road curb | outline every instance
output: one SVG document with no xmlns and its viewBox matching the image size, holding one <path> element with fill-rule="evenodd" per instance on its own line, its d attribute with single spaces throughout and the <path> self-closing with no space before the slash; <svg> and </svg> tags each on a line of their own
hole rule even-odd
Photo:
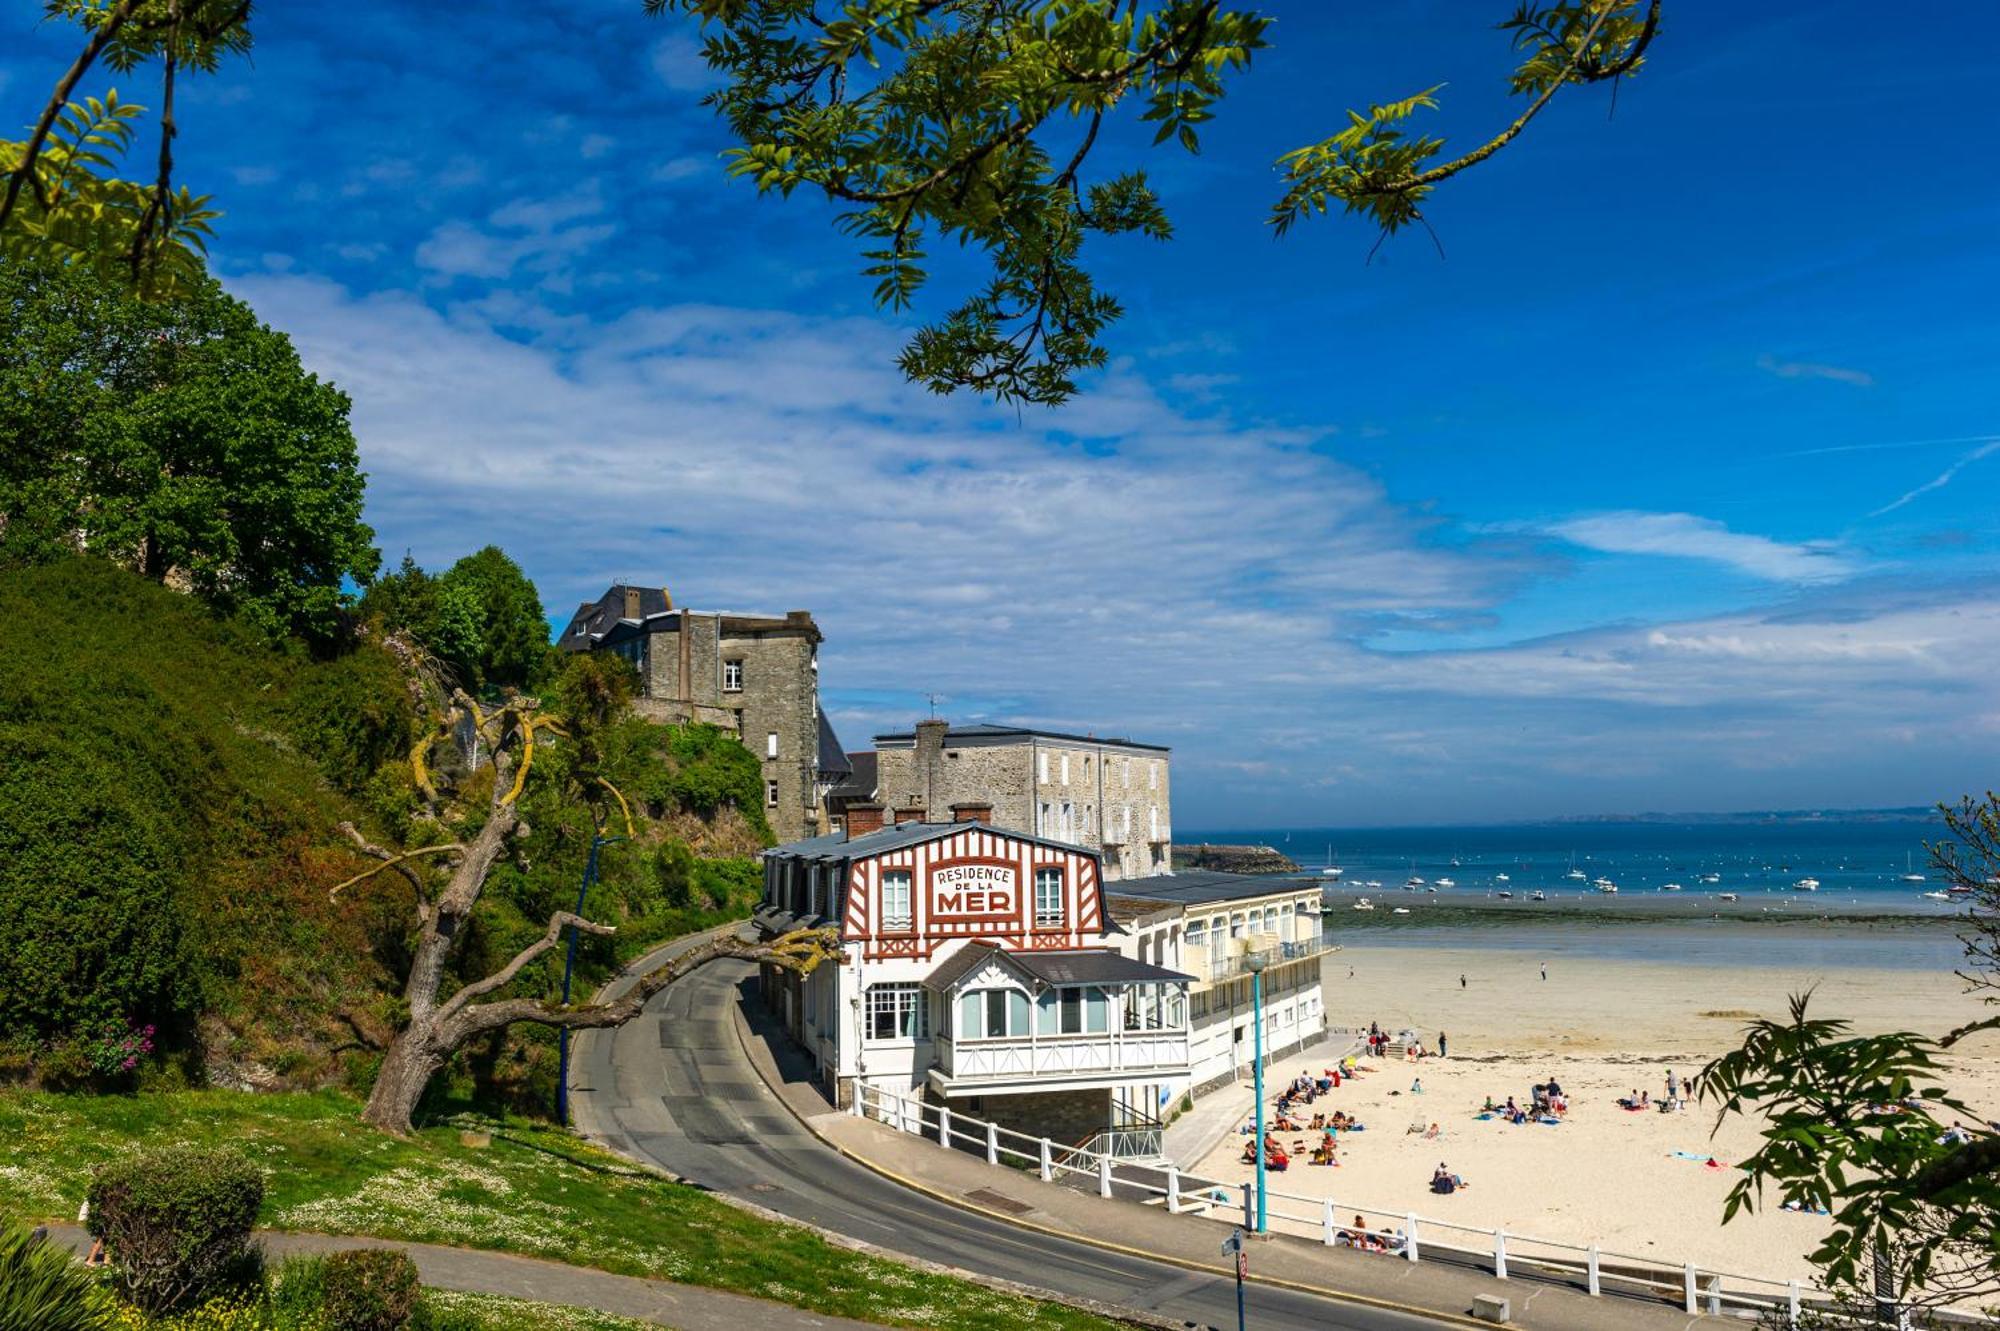
<svg viewBox="0 0 2000 1331">
<path fill-rule="evenodd" d="M 770 1081 L 750 1049 L 748 1023 L 739 1004 L 731 1007 L 732 1023 L 746 1058 L 786 1110 L 813 1136 L 846 1159 L 895 1184 L 967 1212 L 1015 1227 L 1125 1256 L 1135 1257 L 1233 1281 L 1234 1270 L 1057 1229 L 985 1208 L 902 1175 L 862 1156 L 822 1133 L 810 1119 L 800 1113 Z M 1266 1276 L 1250 1276 L 1248 1282 L 1434 1321 L 1490 1331 L 1490 1324 L 1463 1314 L 1440 1311 L 1372 1296 Z M 1171 1320 L 1112 1305 L 1115 1311 L 1091 1307 L 1064 1295 L 1037 1293 L 1033 1296 L 1138 1324 L 1182 1331 L 1191 1324 L 1183 1320 Z M 990 1285 L 990 1279 L 967 1273 L 966 1278 Z"/>
</svg>

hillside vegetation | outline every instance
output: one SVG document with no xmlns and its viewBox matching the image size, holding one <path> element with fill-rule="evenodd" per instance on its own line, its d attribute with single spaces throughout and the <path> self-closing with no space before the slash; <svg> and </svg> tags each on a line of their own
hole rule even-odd
<svg viewBox="0 0 2000 1331">
<path fill-rule="evenodd" d="M 320 660 L 133 573 L 84 558 L 0 571 L 0 901 L 12 941 L 0 954 L 0 1061 L 55 1085 L 115 1082 L 146 1026 L 169 1057 L 160 1075 L 260 1087 L 364 1084 L 396 1021 L 412 912 L 408 886 L 388 873 L 329 897 L 358 861 L 337 827 L 346 820 L 398 840 L 412 722 L 411 694 L 398 656 L 367 636 L 337 658 Z M 585 987 L 647 943 L 746 912 L 758 885 L 751 854 L 767 841 L 754 758 L 719 730 L 652 726 L 620 712 L 615 687 L 597 661 L 552 680 L 555 693 L 610 689 L 590 738 L 641 816 L 635 838 L 606 848 L 587 914 L 622 926 L 615 939 L 588 939 L 579 951 Z M 594 828 L 589 808 L 565 805 L 554 782 L 528 797 L 529 834 L 496 876 L 459 964 L 476 975 L 541 930 L 551 911 L 572 906 Z M 539 1099 L 551 1089 L 547 1039 L 524 1030 L 469 1057 L 456 1082 Z M 524 972 L 517 991 L 546 994 L 559 984 L 560 956 Z"/>
</svg>

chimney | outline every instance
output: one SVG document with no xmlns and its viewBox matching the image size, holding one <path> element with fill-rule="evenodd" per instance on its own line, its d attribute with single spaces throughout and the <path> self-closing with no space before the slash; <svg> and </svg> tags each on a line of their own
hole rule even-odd
<svg viewBox="0 0 2000 1331">
<path fill-rule="evenodd" d="M 949 724 L 945 719 L 933 717 L 916 723 L 912 775 L 924 793 L 926 805 L 940 805 L 948 789 L 943 770 L 943 747 Z"/>
<path fill-rule="evenodd" d="M 992 804 L 984 802 L 961 802 L 950 805 L 953 817 L 952 821 L 956 823 L 977 823 L 990 826 L 992 822 Z"/>
<path fill-rule="evenodd" d="M 894 814 L 894 822 L 898 825 L 911 822 L 920 822 L 925 821 L 925 808 L 921 805 L 908 805 L 896 808 Z"/>
<path fill-rule="evenodd" d="M 641 603 L 641 589 L 635 586 L 627 585 L 622 588 L 624 608 L 623 618 L 636 620 L 642 618 Z"/>
<path fill-rule="evenodd" d="M 884 824 L 884 808 L 878 803 L 858 803 L 847 806 L 845 817 L 846 836 L 849 840 L 881 829 Z"/>
</svg>

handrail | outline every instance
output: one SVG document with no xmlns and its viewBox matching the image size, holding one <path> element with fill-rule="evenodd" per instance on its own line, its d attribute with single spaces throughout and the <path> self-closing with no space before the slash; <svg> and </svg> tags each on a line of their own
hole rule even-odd
<svg viewBox="0 0 2000 1331">
<path fill-rule="evenodd" d="M 1356 1246 L 1349 1216 L 1374 1217 L 1360 1232 L 1365 1246 L 1414 1263 L 1441 1252 L 1489 1268 L 1500 1278 L 1529 1269 L 1582 1280 L 1589 1295 L 1601 1296 L 1607 1283 L 1619 1292 L 1678 1304 L 1689 1314 L 1721 1312 L 1725 1306 L 1765 1313 L 1783 1311 L 1795 1325 L 1803 1308 L 1825 1306 L 1826 1291 L 1809 1282 L 1718 1271 L 1695 1263 L 1672 1264 L 1653 1258 L 1401 1212 L 1280 1192 L 1267 1188 L 1263 1197 L 1272 1226 L 1328 1246 Z M 1100 1196 L 1112 1197 L 1117 1186 L 1164 1204 L 1170 1214 L 1192 1214 L 1239 1224 L 1255 1203 L 1254 1183 L 1229 1183 L 1181 1172 L 1176 1165 L 1134 1164 L 1118 1150 L 1117 1135 L 1153 1135 L 1153 1129 L 1102 1129 L 1068 1146 L 857 1081 L 851 1113 L 876 1117 L 891 1126 L 914 1123 L 918 1136 L 936 1135 L 943 1145 L 985 1143 L 989 1163 L 998 1163 L 1001 1154 L 1037 1163 L 1044 1182 L 1063 1174 L 1096 1176 Z M 1478 1246 L 1439 1240 L 1439 1234 L 1475 1236 Z M 1033 1151 L 999 1145 L 1002 1137 L 1029 1144 Z M 1138 1174 L 1119 1177 L 1120 1165 Z M 1286 1204 L 1304 1205 L 1303 1214 Z"/>
</svg>

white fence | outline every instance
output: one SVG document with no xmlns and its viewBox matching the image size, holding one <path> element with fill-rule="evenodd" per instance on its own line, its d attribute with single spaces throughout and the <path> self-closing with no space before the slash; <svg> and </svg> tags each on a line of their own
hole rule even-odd
<svg viewBox="0 0 2000 1331">
<path fill-rule="evenodd" d="M 1676 1304 L 1689 1314 L 1784 1314 L 1794 1323 L 1809 1299 L 1819 1304 L 1824 1297 L 1817 1286 L 1718 1271 L 1691 1262 L 1675 1265 L 1644 1257 L 1363 1206 L 1349 1202 L 1289 1195 L 1266 1186 L 1265 1207 L 1269 1231 L 1330 1246 L 1365 1247 L 1389 1260 L 1434 1261 L 1487 1272 L 1501 1279 L 1528 1278 L 1575 1286 L 1593 1296 L 1613 1295 Z M 859 1084 L 851 1112 L 939 1142 L 949 1148 L 984 1155 L 987 1163 L 1034 1170 L 1043 1182 L 1093 1184 L 1100 1197 L 1122 1196 L 1161 1206 L 1170 1214 L 1200 1217 L 1255 1229 L 1255 1182 L 1226 1183 L 1186 1174 L 1172 1164 L 1156 1167 L 1119 1159 L 1114 1153 L 1062 1145 L 891 1091 Z"/>
</svg>

